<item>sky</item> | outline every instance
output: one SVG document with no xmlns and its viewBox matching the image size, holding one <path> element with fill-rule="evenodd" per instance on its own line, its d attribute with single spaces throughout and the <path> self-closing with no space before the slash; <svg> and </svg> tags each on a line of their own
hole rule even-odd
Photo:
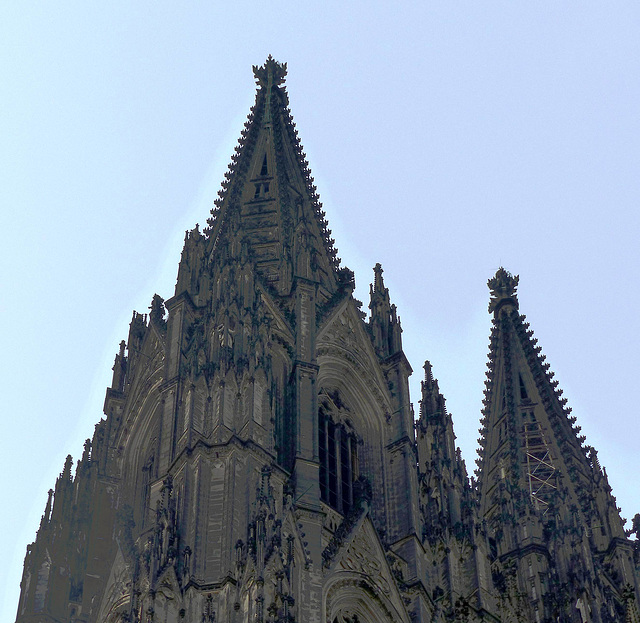
<svg viewBox="0 0 640 623">
<path fill-rule="evenodd" d="M 256 92 L 251 68 L 271 55 L 288 65 L 287 85 L 293 114 L 343 263 L 355 271 L 358 297 L 367 304 L 373 266 L 378 261 L 402 321 L 405 352 L 413 367 L 412 398 L 417 413 L 423 361 L 429 359 L 445 397 L 469 471 L 473 471 L 490 330 L 487 281 L 501 265 L 520 277 L 519 302 L 590 444 L 597 449 L 625 518 L 640 512 L 640 431 L 634 394 L 639 390 L 640 224 L 640 4 L 636 2 L 467 1 L 373 2 L 121 2 L 3 3 L 0 7 L 0 383 L 0 456 L 5 562 L 0 568 L 0 621 L 15 619 L 24 555 L 67 454 L 77 459 L 100 416 L 118 342 L 126 338 L 132 311 L 147 312 L 153 294 L 172 296 L 185 229 L 204 224 Z"/>
</svg>

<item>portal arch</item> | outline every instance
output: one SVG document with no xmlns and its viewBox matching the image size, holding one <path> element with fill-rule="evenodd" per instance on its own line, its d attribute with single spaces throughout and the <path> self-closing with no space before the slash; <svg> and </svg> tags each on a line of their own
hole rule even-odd
<svg viewBox="0 0 640 623">
<path fill-rule="evenodd" d="M 327 589 L 325 601 L 326 623 L 408 623 L 407 613 L 401 613 L 381 591 L 375 589 L 368 579 L 360 574 L 344 573 L 338 573 Z"/>
</svg>

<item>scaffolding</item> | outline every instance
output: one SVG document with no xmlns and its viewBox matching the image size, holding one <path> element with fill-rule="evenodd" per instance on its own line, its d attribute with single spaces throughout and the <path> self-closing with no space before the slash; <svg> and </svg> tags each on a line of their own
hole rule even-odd
<svg viewBox="0 0 640 623">
<path fill-rule="evenodd" d="M 524 443 L 526 459 L 526 470 L 530 497 L 535 509 L 541 511 L 543 515 L 548 511 L 551 498 L 553 493 L 556 489 L 556 469 L 553 464 L 551 453 L 543 431 L 538 422 L 524 422 Z"/>
</svg>

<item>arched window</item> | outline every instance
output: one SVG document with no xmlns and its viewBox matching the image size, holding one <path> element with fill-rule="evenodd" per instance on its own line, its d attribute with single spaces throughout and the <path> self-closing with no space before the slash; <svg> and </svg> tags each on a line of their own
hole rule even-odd
<svg viewBox="0 0 640 623">
<path fill-rule="evenodd" d="M 320 487 L 321 499 L 342 514 L 346 514 L 353 505 L 353 482 L 358 478 L 357 447 L 357 439 L 355 433 L 348 424 L 341 416 L 337 397 L 330 398 L 326 396 L 320 402 L 319 406 L 318 429 L 320 473 Z"/>
</svg>

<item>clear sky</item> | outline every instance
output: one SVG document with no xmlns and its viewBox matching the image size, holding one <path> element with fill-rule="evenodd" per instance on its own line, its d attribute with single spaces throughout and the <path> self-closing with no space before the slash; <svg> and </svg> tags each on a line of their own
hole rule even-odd
<svg viewBox="0 0 640 623">
<path fill-rule="evenodd" d="M 638 404 L 640 269 L 640 3 L 634 2 L 425 1 L 415 2 L 206 2 L 1 3 L 0 11 L 0 232 L 1 490 L 5 563 L 0 566 L 0 620 L 15 618 L 25 546 L 34 538 L 47 495 L 70 452 L 76 460 L 100 416 L 118 342 L 126 337 L 132 310 L 146 312 L 155 291 L 165 298 L 172 296 L 184 231 L 205 222 L 255 93 L 251 65 L 263 63 L 268 54 L 288 63 L 291 106 L 343 263 L 356 271 L 357 295 L 366 302 L 374 264 L 379 261 L 403 322 L 405 351 L 414 369 L 411 394 L 417 412 L 423 360 L 430 359 L 445 396 L 470 473 L 473 469 L 490 325 L 486 282 L 500 265 L 520 275 L 519 301 L 588 440 L 597 449 L 625 518 L 640 512 Z"/>
</svg>

